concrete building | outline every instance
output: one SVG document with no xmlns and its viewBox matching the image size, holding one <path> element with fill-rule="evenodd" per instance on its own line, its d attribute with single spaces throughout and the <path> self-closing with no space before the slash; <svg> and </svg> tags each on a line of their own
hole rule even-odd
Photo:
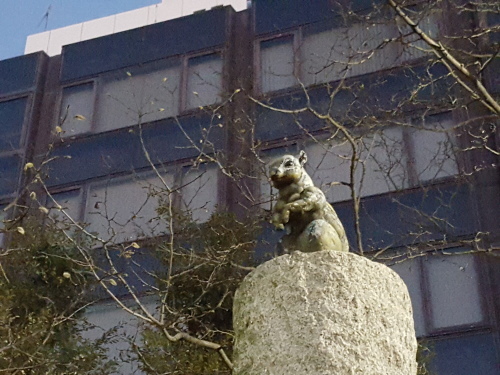
<svg viewBox="0 0 500 375">
<path fill-rule="evenodd" d="M 417 335 L 431 344 L 436 354 L 432 364 L 439 375 L 499 374 L 500 364 L 500 261 L 492 255 L 500 242 L 498 219 L 500 188 L 498 173 L 498 130 L 487 141 L 492 153 L 483 147 L 470 153 L 455 152 L 464 140 L 461 125 L 476 116 L 445 104 L 451 79 L 441 64 L 430 64 L 422 41 L 400 39 L 402 27 L 385 22 L 364 23 L 351 21 L 330 1 L 307 2 L 290 0 L 286 3 L 256 0 L 247 8 L 247 1 L 207 1 L 195 10 L 200 1 L 176 2 L 167 1 L 153 6 L 28 37 L 25 55 L 0 62 L 0 208 L 6 208 L 14 199 L 26 193 L 26 162 L 38 164 L 51 157 L 45 182 L 52 195 L 78 221 L 88 223 L 91 232 L 117 243 L 165 234 L 166 228 L 155 220 L 157 201 L 148 198 L 148 188 L 158 183 L 152 164 L 171 186 L 181 186 L 179 207 L 190 209 L 196 221 L 205 221 L 217 208 L 241 212 L 241 206 L 269 208 L 269 187 L 264 177 L 244 160 L 255 160 L 254 150 L 265 160 L 282 153 L 306 149 L 312 178 L 322 187 L 344 223 L 354 251 L 357 247 L 350 183 L 355 183 L 362 200 L 359 218 L 365 252 L 389 263 L 406 281 L 412 297 Z M 215 163 L 203 162 L 194 170 L 192 160 L 202 152 L 211 155 L 225 154 L 225 161 L 254 175 L 243 184 L 252 194 L 254 202 L 246 201 L 241 189 Z M 345 126 L 366 131 L 359 144 L 358 167 L 353 174 L 350 144 L 330 124 L 311 112 L 299 110 L 307 105 L 330 114 Z M 428 11 L 420 25 L 432 36 L 439 37 L 449 21 L 443 10 Z M 493 70 L 484 75 L 488 87 L 498 94 L 498 74 Z M 364 2 L 353 2 L 352 14 L 365 14 L 372 9 Z M 290 113 L 280 112 L 258 104 L 249 97 Z M 401 127 L 389 113 L 400 113 Z M 3 219 L 11 215 L 12 209 L 0 211 Z M 255 257 L 261 257 L 269 250 L 261 247 Z M 102 307 L 96 314 L 106 315 Z"/>
</svg>

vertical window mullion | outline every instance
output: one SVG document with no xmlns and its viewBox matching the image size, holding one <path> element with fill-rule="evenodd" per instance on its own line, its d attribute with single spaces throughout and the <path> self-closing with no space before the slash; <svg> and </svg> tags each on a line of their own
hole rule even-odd
<svg viewBox="0 0 500 375">
<path fill-rule="evenodd" d="M 0 154 L 5 153 L 18 152 L 23 149 L 26 143 L 27 135 L 27 122 L 28 110 L 30 107 L 31 99 L 31 95 L 26 95 L 6 100 L 0 102 L 0 114 L 3 118 L 0 118 L 0 128 L 3 130 L 0 138 Z M 13 123 L 15 127 L 11 127 Z"/>
<path fill-rule="evenodd" d="M 403 139 L 405 145 L 404 150 L 405 148 L 407 154 L 406 159 L 406 169 L 408 173 L 408 184 L 411 188 L 418 185 L 418 177 L 416 169 L 416 157 L 414 149 L 414 144 L 408 129 L 405 126 L 402 131 Z"/>
<path fill-rule="evenodd" d="M 292 34 L 293 38 L 293 44 L 294 66 L 294 77 L 295 77 L 297 81 L 302 82 L 302 78 L 301 71 L 300 67 L 301 65 L 300 46 L 302 41 L 301 34 L 301 29 L 298 29 Z"/>
<path fill-rule="evenodd" d="M 428 257 L 419 257 L 417 260 L 419 267 L 421 295 L 422 297 L 422 309 L 424 316 L 424 326 L 425 334 L 427 335 L 432 332 L 432 306 L 430 300 L 429 282 L 426 268 L 425 267 L 425 262 Z"/>
<path fill-rule="evenodd" d="M 5 224 L 4 223 L 7 218 L 7 214 L 4 210 L 5 206 L 4 205 L 0 205 L 0 229 L 4 229 L 5 228 Z M 6 236 L 5 235 L 3 232 L 0 232 L 0 249 L 2 246 Z"/>
<path fill-rule="evenodd" d="M 22 157 L 24 160 L 24 150 L 27 145 L 29 134 L 29 123 L 27 120 L 29 113 L 32 109 L 31 110 L 32 104 L 32 98 L 33 100 L 32 94 L 28 94 L 26 97 L 26 107 L 24 111 L 24 114 L 20 131 L 21 131 L 18 150 L 19 150 L 23 153 Z"/>
<path fill-rule="evenodd" d="M 181 64 L 180 98 L 179 103 L 179 108 L 180 106 L 179 113 L 180 113 L 184 112 L 187 108 L 187 86 L 188 64 L 188 58 L 187 56 L 183 56 Z"/>
<path fill-rule="evenodd" d="M 97 130 L 96 121 L 97 123 L 97 105 L 100 95 L 100 90 L 102 87 L 102 78 L 101 76 L 93 80 L 94 87 L 93 98 L 93 103 L 91 119 L 90 130 L 91 133 L 95 133 Z"/>
<path fill-rule="evenodd" d="M 253 47 L 254 49 L 254 63 L 253 61 L 255 74 L 254 77 L 254 84 L 256 92 L 261 93 L 263 92 L 262 85 L 262 78 L 261 55 L 261 51 L 260 44 L 261 42 L 261 40 L 254 41 Z"/>
</svg>

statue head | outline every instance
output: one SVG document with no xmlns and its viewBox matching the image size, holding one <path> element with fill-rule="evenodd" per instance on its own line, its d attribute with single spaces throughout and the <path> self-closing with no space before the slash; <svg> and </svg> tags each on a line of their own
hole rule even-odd
<svg viewBox="0 0 500 375">
<path fill-rule="evenodd" d="M 291 155 L 284 155 L 272 161 L 269 165 L 269 174 L 272 184 L 275 188 L 280 189 L 286 186 L 299 181 L 304 173 L 303 167 L 307 160 L 306 152 L 301 150 L 298 157 Z"/>
</svg>

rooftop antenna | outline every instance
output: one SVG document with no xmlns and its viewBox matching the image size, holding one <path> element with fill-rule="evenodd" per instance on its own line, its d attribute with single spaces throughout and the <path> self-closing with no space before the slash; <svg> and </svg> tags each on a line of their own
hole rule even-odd
<svg viewBox="0 0 500 375">
<path fill-rule="evenodd" d="M 42 18 L 37 27 L 39 27 L 44 21 L 45 23 L 45 25 L 44 30 L 46 31 L 48 27 L 49 16 L 52 8 L 52 4 L 50 4 L 47 9 L 45 13 Z"/>
</svg>

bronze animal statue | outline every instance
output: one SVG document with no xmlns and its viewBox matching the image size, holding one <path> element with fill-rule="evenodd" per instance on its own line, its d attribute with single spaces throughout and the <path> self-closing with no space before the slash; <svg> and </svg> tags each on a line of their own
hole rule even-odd
<svg viewBox="0 0 500 375">
<path fill-rule="evenodd" d="M 311 178 L 303 168 L 308 158 L 305 152 L 301 151 L 298 158 L 292 155 L 285 155 L 276 159 L 269 164 L 269 172 L 272 185 L 278 190 L 278 199 L 273 209 L 272 223 L 278 229 L 287 231 L 281 241 L 283 248 L 288 252 L 296 251 L 309 252 L 324 250 L 349 251 L 349 244 L 342 224 L 332 206 L 328 203 L 324 194 L 319 188 L 315 187 Z"/>
</svg>

